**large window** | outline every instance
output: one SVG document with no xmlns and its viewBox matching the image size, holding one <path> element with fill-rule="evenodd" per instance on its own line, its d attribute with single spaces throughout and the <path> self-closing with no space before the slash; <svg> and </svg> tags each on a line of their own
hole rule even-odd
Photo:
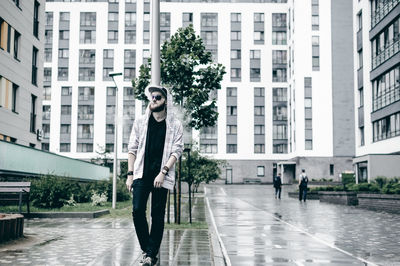
<svg viewBox="0 0 400 266">
<path fill-rule="evenodd" d="M 33 35 L 38 38 L 39 30 L 39 6 L 40 6 L 39 2 L 35 0 L 34 4 L 33 21 Z"/>
<path fill-rule="evenodd" d="M 377 121 L 373 122 L 373 141 L 375 142 L 386 139 L 394 137 L 400 135 L 400 112 L 393 114 Z"/>
<path fill-rule="evenodd" d="M 37 48 L 33 46 L 32 53 L 32 84 L 36 86 L 37 86 L 38 62 L 38 50 Z"/>
<path fill-rule="evenodd" d="M 15 59 L 19 59 L 19 51 L 20 33 L 17 31 L 12 27 L 5 21 L 0 17 L 0 48 L 1 48 L 11 54 Z"/>
<path fill-rule="evenodd" d="M 0 76 L 0 108 L 4 108 L 10 110 L 14 112 L 17 112 L 17 105 L 18 99 L 17 101 L 18 93 L 18 85 L 14 84 L 10 81 L 4 77 Z"/>
<path fill-rule="evenodd" d="M 80 53 L 79 58 L 79 63 L 82 64 L 95 64 L 95 50 L 93 49 L 80 49 L 79 52 Z"/>
<path fill-rule="evenodd" d="M 80 15 L 80 26 L 96 26 L 96 12 L 81 12 Z"/>
</svg>

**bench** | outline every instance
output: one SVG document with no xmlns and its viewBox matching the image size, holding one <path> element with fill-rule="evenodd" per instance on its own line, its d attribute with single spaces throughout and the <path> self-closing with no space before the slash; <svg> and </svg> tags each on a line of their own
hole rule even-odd
<svg viewBox="0 0 400 266">
<path fill-rule="evenodd" d="M 19 213 L 23 212 L 22 211 L 22 203 L 25 201 L 27 205 L 27 212 L 30 213 L 29 203 L 30 203 L 29 195 L 30 191 L 31 182 L 0 182 L 0 201 L 9 203 L 10 202 L 18 202 L 19 206 Z"/>
<path fill-rule="evenodd" d="M 257 184 L 261 183 L 261 179 L 259 178 L 243 178 L 243 183 L 246 184 Z"/>
</svg>

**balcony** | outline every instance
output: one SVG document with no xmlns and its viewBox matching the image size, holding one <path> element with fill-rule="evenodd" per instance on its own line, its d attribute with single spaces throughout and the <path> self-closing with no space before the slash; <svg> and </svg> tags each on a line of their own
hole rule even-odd
<svg viewBox="0 0 400 266">
<path fill-rule="evenodd" d="M 399 100 L 400 100 L 400 86 L 398 85 L 399 86 L 394 86 L 389 89 L 389 91 L 384 94 L 377 97 L 373 100 L 373 111 L 379 110 L 380 109 L 390 104 Z"/>
<path fill-rule="evenodd" d="M 371 28 L 375 27 L 382 19 L 400 3 L 400 0 L 387 0 L 385 4 L 378 8 L 371 16 Z"/>
<path fill-rule="evenodd" d="M 394 55 L 399 52 L 400 48 L 400 39 L 399 39 L 395 41 L 390 45 L 386 48 L 384 50 L 380 51 L 380 53 L 372 58 L 372 69 L 374 69 L 376 68 L 392 57 Z"/>
</svg>

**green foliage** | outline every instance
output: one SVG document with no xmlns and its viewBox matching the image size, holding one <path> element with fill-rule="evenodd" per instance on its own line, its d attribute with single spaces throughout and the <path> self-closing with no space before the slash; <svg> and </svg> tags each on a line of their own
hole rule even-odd
<svg viewBox="0 0 400 266">
<path fill-rule="evenodd" d="M 218 116 L 216 105 L 216 99 L 210 99 L 210 93 L 221 88 L 221 82 L 225 73 L 225 67 L 220 64 L 213 64 L 211 53 L 207 51 L 200 36 L 197 36 L 192 26 L 184 28 L 179 28 L 177 32 L 168 40 L 162 45 L 160 57 L 161 71 L 161 82 L 164 86 L 168 87 L 173 98 L 174 103 L 183 106 L 185 110 L 185 116 L 190 118 L 189 126 L 198 129 L 205 127 L 214 126 L 217 120 Z M 145 92 L 145 88 L 149 85 L 150 79 L 151 61 L 146 65 L 140 66 L 139 75 L 132 83 L 136 98 L 148 102 Z"/>
<path fill-rule="evenodd" d="M 59 208 L 63 206 L 65 202 L 67 202 L 71 194 L 67 189 L 71 187 L 65 179 L 59 177 L 55 177 L 47 175 L 37 180 L 32 181 L 31 185 L 31 189 L 30 196 L 32 200 L 32 205 L 37 207 L 50 208 Z"/>
<path fill-rule="evenodd" d="M 213 181 L 219 178 L 221 173 L 220 166 L 225 162 L 219 160 L 211 159 L 201 155 L 197 149 L 193 149 L 190 154 L 190 165 L 188 162 L 188 155 L 186 151 L 182 157 L 182 181 L 186 182 L 191 185 L 192 183 L 194 186 L 196 191 L 201 183 L 208 183 Z M 190 178 L 188 175 L 188 164 L 190 167 Z"/>
<path fill-rule="evenodd" d="M 110 202 L 112 199 L 112 179 L 106 180 L 96 181 L 88 183 L 80 182 L 71 179 L 67 177 L 57 177 L 50 175 L 46 175 L 32 181 L 30 197 L 31 197 L 33 206 L 43 208 L 61 208 L 61 207 L 72 203 L 71 198 L 73 195 L 73 200 L 77 203 L 90 202 L 93 190 L 98 194 L 102 194 L 111 195 L 108 199 Z M 117 181 L 117 201 L 125 201 L 130 199 L 130 194 L 126 188 L 125 181 L 118 178 Z"/>
</svg>

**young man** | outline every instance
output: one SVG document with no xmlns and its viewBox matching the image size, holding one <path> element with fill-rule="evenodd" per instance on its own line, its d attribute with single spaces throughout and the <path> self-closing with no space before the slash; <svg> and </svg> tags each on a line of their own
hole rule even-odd
<svg viewBox="0 0 400 266">
<path fill-rule="evenodd" d="M 302 173 L 300 174 L 299 181 L 299 201 L 304 200 L 304 202 L 306 201 L 307 193 L 308 178 L 305 172 L 305 169 L 302 169 Z"/>
<path fill-rule="evenodd" d="M 281 173 L 278 173 L 277 176 L 274 177 L 273 181 L 273 185 L 275 189 L 275 200 L 278 196 L 279 200 L 281 197 L 281 188 L 282 184 L 281 177 Z"/>
<path fill-rule="evenodd" d="M 165 209 L 168 191 L 173 189 L 175 180 L 175 163 L 182 154 L 183 146 L 183 130 L 182 123 L 173 116 L 172 109 L 172 100 L 166 89 L 160 86 L 149 86 L 148 91 L 151 96 L 151 100 L 144 116 L 135 119 L 131 133 L 128 148 L 128 175 L 126 183 L 127 189 L 133 192 L 133 198 L 132 202 L 133 208 L 132 212 L 135 229 L 143 254 L 141 261 L 142 265 L 155 265 L 157 261 L 157 257 L 163 236 Z M 152 219 L 150 234 L 146 216 L 146 207 L 150 191 L 151 193 L 151 215 Z"/>
</svg>

